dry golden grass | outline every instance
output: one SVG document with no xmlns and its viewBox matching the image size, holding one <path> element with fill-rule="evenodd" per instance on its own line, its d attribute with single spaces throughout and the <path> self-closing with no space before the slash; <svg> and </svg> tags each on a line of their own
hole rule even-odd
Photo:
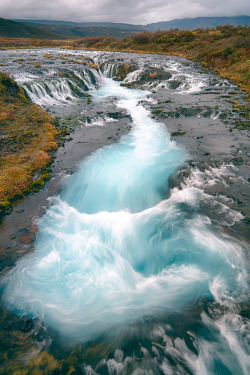
<svg viewBox="0 0 250 375">
<path fill-rule="evenodd" d="M 29 38 L 12 38 L 0 37 L 0 49 L 6 49 L 27 48 L 39 48 L 56 47 L 67 48 L 68 44 L 72 41 L 62 40 L 44 40 Z"/>
<path fill-rule="evenodd" d="M 125 72 L 128 73 L 129 71 L 130 65 L 129 64 L 125 64 L 124 67 Z"/>
<path fill-rule="evenodd" d="M 54 125 L 54 121 L 50 115 L 38 106 L 30 103 L 26 97 L 24 91 L 11 79 L 2 73 L 0 73 L 0 123 L 2 134 L 0 141 L 0 207 L 9 207 L 10 201 L 25 194 L 32 188 L 34 171 L 42 171 L 51 160 L 51 156 L 48 152 L 57 149 L 57 144 L 55 139 L 59 132 Z M 40 187 L 45 182 L 40 179 Z"/>
<path fill-rule="evenodd" d="M 96 69 L 98 69 L 98 65 L 93 63 L 89 63 L 89 67 Z"/>
</svg>

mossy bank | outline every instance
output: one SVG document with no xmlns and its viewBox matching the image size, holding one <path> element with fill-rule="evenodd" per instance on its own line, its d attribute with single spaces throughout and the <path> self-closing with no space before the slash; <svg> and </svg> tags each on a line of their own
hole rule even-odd
<svg viewBox="0 0 250 375">
<path fill-rule="evenodd" d="M 30 102 L 22 88 L 13 80 L 4 73 L 0 73 L 0 177 L 0 215 L 7 213 L 11 206 L 11 203 L 17 199 L 21 198 L 32 191 L 36 191 L 43 186 L 46 180 L 50 178 L 50 169 L 47 168 L 52 159 L 52 151 L 57 149 L 56 137 L 60 133 L 56 128 L 56 121 L 45 111 L 38 106 Z"/>
</svg>

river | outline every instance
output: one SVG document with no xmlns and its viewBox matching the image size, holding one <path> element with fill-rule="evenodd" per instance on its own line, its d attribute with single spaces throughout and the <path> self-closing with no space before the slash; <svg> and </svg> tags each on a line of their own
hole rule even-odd
<svg viewBox="0 0 250 375">
<path fill-rule="evenodd" d="M 60 125 L 72 132 L 68 142 L 57 151 L 53 165 L 53 178 L 44 189 L 19 203 L 1 225 L 0 235 L 2 239 L 1 308 L 2 373 L 7 374 L 177 374 L 248 374 L 250 369 L 248 351 L 249 322 L 247 318 L 249 261 L 247 240 L 248 184 L 248 143 L 246 131 L 238 125 L 245 115 L 242 109 L 246 104 L 245 94 L 236 86 L 186 59 L 170 56 L 51 49 L 35 50 L 0 51 L 1 71 L 7 71 L 26 91 L 32 101 L 58 117 Z M 38 227 L 32 249 L 19 238 L 31 224 Z"/>
</svg>

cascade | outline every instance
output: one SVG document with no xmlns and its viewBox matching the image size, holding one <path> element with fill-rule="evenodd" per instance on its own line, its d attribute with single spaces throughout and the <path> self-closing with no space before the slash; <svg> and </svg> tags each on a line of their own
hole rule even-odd
<svg viewBox="0 0 250 375">
<path fill-rule="evenodd" d="M 58 71 L 51 71 L 45 78 L 38 74 L 20 74 L 19 79 L 32 101 L 40 105 L 59 106 L 79 102 L 87 91 L 96 105 L 110 103 L 131 116 L 132 129 L 115 143 L 103 147 L 90 155 L 80 163 L 76 172 L 68 176 L 60 193 L 49 199 L 50 204 L 45 214 L 39 219 L 34 251 L 18 260 L 16 266 L 6 273 L 2 279 L 4 306 L 18 315 L 37 318 L 70 346 L 100 342 L 114 351 L 113 358 L 103 360 L 110 374 L 127 374 L 133 367 L 134 373 L 227 374 L 232 373 L 246 375 L 249 369 L 245 340 L 246 328 L 237 308 L 247 294 L 246 244 L 220 228 L 229 227 L 242 219 L 244 215 L 229 208 L 226 197 L 209 195 L 208 190 L 215 181 L 224 187 L 228 180 L 238 178 L 233 165 L 225 163 L 217 167 L 208 166 L 202 170 L 193 166 L 179 185 L 172 189 L 169 180 L 187 160 L 189 152 L 172 140 L 164 125 L 153 118 L 148 106 L 154 100 L 147 88 L 152 87 L 156 90 L 169 87 L 171 80 L 180 79 L 183 83 L 176 89 L 180 95 L 198 93 L 209 80 L 206 75 L 194 76 L 190 70 L 187 74 L 179 61 L 170 60 L 168 67 L 172 75 L 169 81 L 144 83 L 142 89 L 128 89 L 112 79 L 117 64 L 111 60 L 105 63 L 105 54 L 93 53 L 93 60 L 99 69 L 87 66 L 71 69 L 63 76 L 58 75 Z M 127 341 L 141 347 L 144 357 L 139 360 L 136 355 L 121 350 Z M 144 68 L 142 61 L 136 71 L 127 74 L 124 83 L 139 80 Z M 192 311 L 199 323 L 191 321 L 190 326 L 185 327 Z M 85 372 L 95 374 L 90 365 L 83 365 Z M 176 325 L 176 338 L 169 322 L 171 318 Z M 149 344 L 147 348 L 142 345 L 143 340 Z M 110 118 L 101 117 L 107 124 Z M 216 313 L 208 315 L 213 307 Z M 211 218 L 210 210 L 217 213 Z"/>
</svg>

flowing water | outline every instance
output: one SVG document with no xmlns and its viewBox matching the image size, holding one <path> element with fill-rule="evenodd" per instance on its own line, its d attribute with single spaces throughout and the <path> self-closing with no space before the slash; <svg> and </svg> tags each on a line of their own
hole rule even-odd
<svg viewBox="0 0 250 375">
<path fill-rule="evenodd" d="M 204 135 L 226 110 L 225 102 L 219 104 L 193 106 L 202 94 L 223 96 L 231 90 L 236 95 L 238 91 L 231 83 L 206 72 L 198 65 L 173 57 L 51 50 L 49 59 L 42 51 L 1 51 L 3 60 L 10 73 L 25 89 L 31 100 L 47 109 L 73 128 L 77 137 L 93 128 L 97 131 L 112 125 L 117 128 L 127 121 L 131 125 L 115 143 L 103 141 L 103 146 L 83 159 L 71 175 L 64 171 L 63 186 L 58 194 L 49 198 L 49 206 L 43 216 L 39 218 L 34 251 L 20 258 L 12 268 L 3 272 L 2 280 L 3 308 L 25 323 L 25 346 L 14 344 L 17 365 L 10 365 L 5 357 L 5 373 L 18 369 L 24 373 L 33 373 L 34 358 L 42 358 L 48 365 L 39 364 L 41 373 L 70 374 L 248 374 L 250 370 L 248 351 L 248 321 L 245 316 L 248 298 L 248 252 L 244 228 L 244 214 L 234 204 L 234 190 L 247 189 L 244 163 L 237 167 L 232 161 L 223 159 L 229 145 L 222 146 L 223 136 L 218 136 L 220 145 L 213 159 L 187 141 L 177 142 L 166 127 L 189 123 L 185 111 L 176 104 L 187 103 L 196 116 L 191 131 L 201 116 L 209 120 Z M 44 352 L 54 360 L 52 364 L 41 356 Z M 40 70 L 33 66 L 34 58 L 42 64 Z M 157 113 L 162 116 L 166 107 L 164 122 L 157 118 Z M 25 54 L 25 63 L 17 59 Z M 220 122 L 224 133 L 227 125 Z M 213 133 L 211 145 L 216 144 Z M 159 109 L 159 103 L 168 103 Z"/>
</svg>

